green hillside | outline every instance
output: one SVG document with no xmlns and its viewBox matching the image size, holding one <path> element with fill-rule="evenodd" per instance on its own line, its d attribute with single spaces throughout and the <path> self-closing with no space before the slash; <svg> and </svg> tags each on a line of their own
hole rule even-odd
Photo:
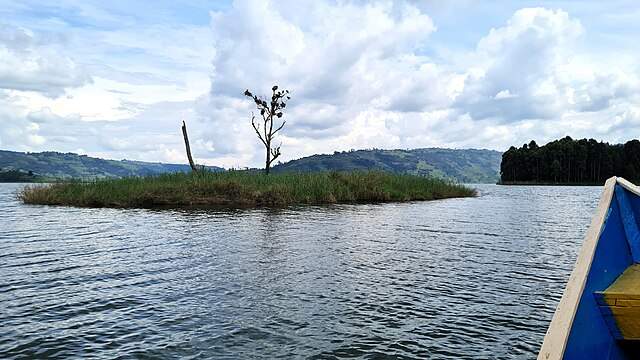
<svg viewBox="0 0 640 360">
<path fill-rule="evenodd" d="M 298 171 L 302 172 L 336 170 L 340 171 L 363 170 L 380 170 L 398 173 L 433 176 L 452 179 L 466 183 L 496 183 L 499 178 L 499 171 L 502 153 L 490 150 L 423 148 L 425 149 L 402 150 L 361 150 L 345 152 L 337 152 L 331 155 L 314 155 L 274 166 L 273 171 Z"/>
<path fill-rule="evenodd" d="M 466 183 L 494 183 L 498 181 L 500 163 L 502 154 L 498 151 L 467 149 L 460 150 L 452 149 L 427 148 L 410 150 L 361 150 L 345 152 L 337 152 L 331 155 L 314 155 L 277 165 L 273 168 L 274 172 L 292 171 L 297 172 L 330 171 L 379 170 L 397 173 L 447 178 Z M 189 165 L 154 163 L 124 160 L 107 160 L 69 153 L 50 152 L 34 153 L 25 153 L 0 150 L 0 173 L 5 173 L 5 180 L 0 175 L 0 181 L 20 181 L 50 179 L 89 178 L 118 178 L 130 176 L 141 176 L 190 171 Z M 214 171 L 222 171 L 220 167 L 208 167 Z"/>
<path fill-rule="evenodd" d="M 17 170 L 28 173 L 30 172 L 38 177 L 59 179 L 76 178 L 86 179 L 91 178 L 117 178 L 131 176 L 141 176 L 190 171 L 189 166 L 180 164 L 168 164 L 123 160 L 107 160 L 70 153 L 47 152 L 35 153 L 26 153 L 0 150 L 0 173 L 8 173 L 13 170 Z M 209 167 L 210 170 L 219 171 L 224 169 L 216 167 Z"/>
</svg>

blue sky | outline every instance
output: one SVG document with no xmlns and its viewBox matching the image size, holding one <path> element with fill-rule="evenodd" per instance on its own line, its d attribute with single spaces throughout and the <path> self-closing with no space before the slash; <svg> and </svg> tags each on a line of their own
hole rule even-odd
<svg viewBox="0 0 640 360">
<path fill-rule="evenodd" d="M 180 128 L 181 120 L 188 121 L 195 156 L 199 162 L 229 167 L 260 166 L 263 153 L 250 125 L 251 104 L 242 97 L 244 89 L 266 94 L 275 82 L 294 94 L 286 113 L 287 126 L 281 133 L 283 160 L 314 154 L 360 148 L 472 147 L 502 150 L 534 139 L 541 143 L 566 135 L 618 142 L 638 137 L 640 129 L 640 62 L 635 44 L 640 32 L 640 5 L 630 1 L 589 2 L 567 1 L 414 1 L 398 2 L 332 1 L 189 1 L 175 2 L 85 1 L 0 1 L 0 149 L 23 151 L 72 151 L 101 157 L 173 162 L 185 162 Z"/>
</svg>

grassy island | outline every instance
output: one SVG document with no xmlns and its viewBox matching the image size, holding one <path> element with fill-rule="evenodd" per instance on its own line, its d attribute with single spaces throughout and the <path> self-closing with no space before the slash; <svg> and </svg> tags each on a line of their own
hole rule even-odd
<svg viewBox="0 0 640 360">
<path fill-rule="evenodd" d="M 298 204 L 320 204 L 432 200 L 445 198 L 474 196 L 476 191 L 465 186 L 438 179 L 381 172 L 357 172 L 275 173 L 267 176 L 250 171 L 231 171 L 218 173 L 210 172 L 188 174 L 180 173 L 155 176 L 97 180 L 89 182 L 72 182 L 26 187 L 17 196 L 26 204 L 56 205 L 86 207 L 141 208 L 172 207 L 213 207 L 217 206 L 246 207 L 264 206 L 277 207 Z"/>
</svg>

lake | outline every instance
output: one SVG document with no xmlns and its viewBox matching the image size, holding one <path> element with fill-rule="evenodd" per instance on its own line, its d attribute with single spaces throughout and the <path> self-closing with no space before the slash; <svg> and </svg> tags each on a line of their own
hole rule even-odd
<svg viewBox="0 0 640 360">
<path fill-rule="evenodd" d="M 478 184 L 479 197 L 425 202 L 366 205 L 304 206 L 278 210 L 209 210 L 205 211 L 86 209 L 21 205 L 15 198 L 19 184 L 0 184 L 0 357 L 81 358 L 299 358 L 322 359 L 351 358 L 409 358 L 528 359 L 536 355 L 563 289 L 600 195 L 601 187 L 510 187 Z"/>
</svg>

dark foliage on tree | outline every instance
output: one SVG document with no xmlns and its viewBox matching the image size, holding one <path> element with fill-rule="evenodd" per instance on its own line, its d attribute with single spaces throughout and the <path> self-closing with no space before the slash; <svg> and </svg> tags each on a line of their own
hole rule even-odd
<svg viewBox="0 0 640 360">
<path fill-rule="evenodd" d="M 275 123 L 282 118 L 286 103 L 290 98 L 288 90 L 278 90 L 278 85 L 272 87 L 272 96 L 270 102 L 261 97 L 253 94 L 247 89 L 244 93 L 245 96 L 252 98 L 262 118 L 262 124 L 259 123 L 253 113 L 251 123 L 256 133 L 266 149 L 265 174 L 269 174 L 271 164 L 281 155 L 280 146 L 274 147 L 272 143 L 276 133 L 282 129 L 286 123 L 284 119 L 278 124 Z"/>
<path fill-rule="evenodd" d="M 602 183 L 612 176 L 622 176 L 629 180 L 640 180 L 640 141 L 632 140 L 624 144 L 611 144 L 590 139 L 575 140 L 568 136 L 539 147 L 533 140 L 529 144 L 525 144 L 520 148 L 512 147 L 503 154 L 501 165 L 501 179 L 502 183 L 517 182 L 544 183 L 576 183 L 589 183 L 598 184 Z"/>
</svg>

